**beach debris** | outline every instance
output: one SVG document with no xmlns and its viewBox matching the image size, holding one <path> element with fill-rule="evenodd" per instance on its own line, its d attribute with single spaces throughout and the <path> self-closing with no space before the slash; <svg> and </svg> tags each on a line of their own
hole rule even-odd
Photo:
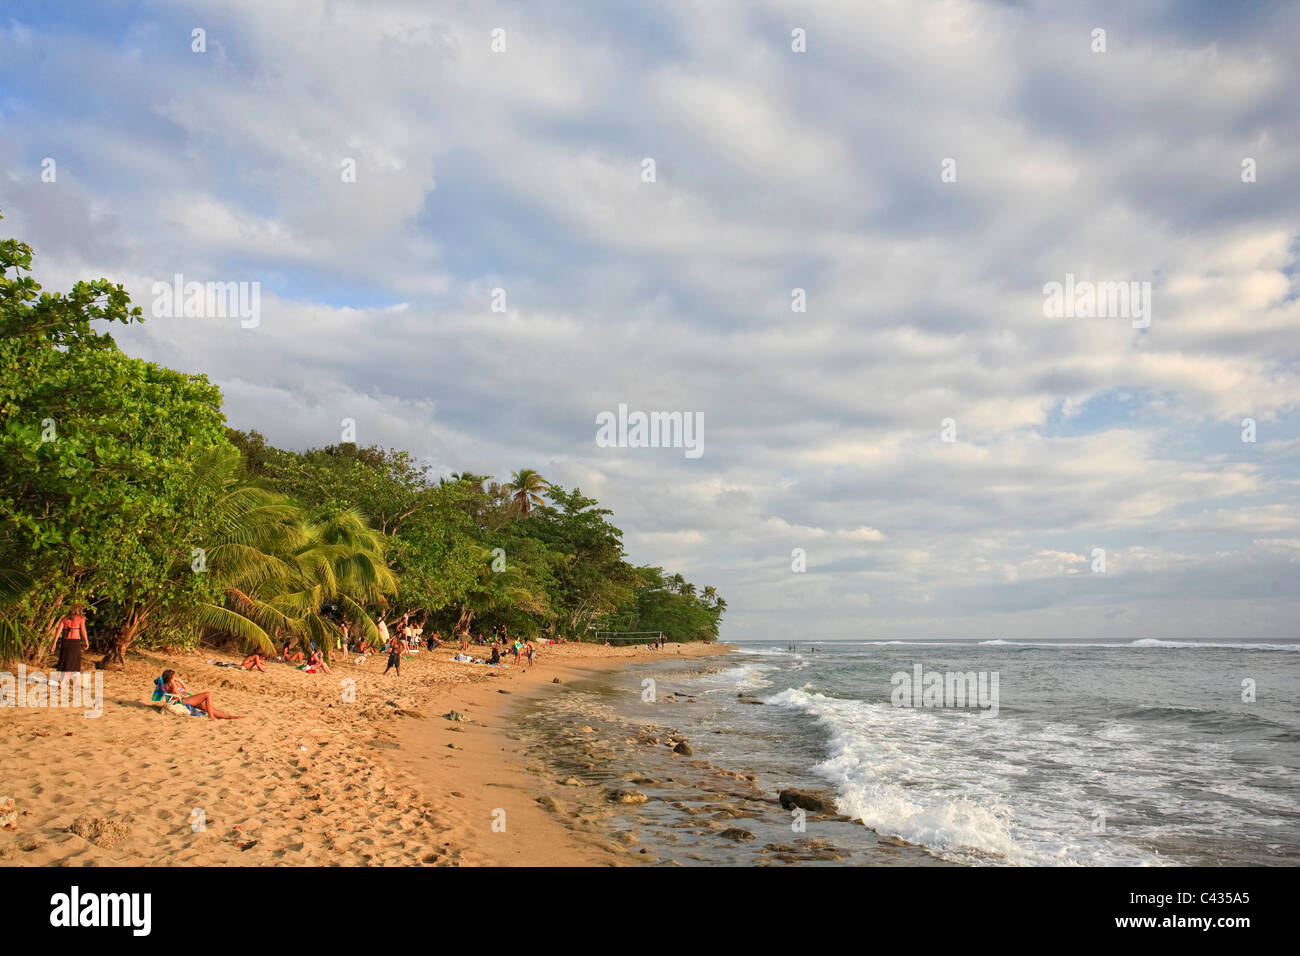
<svg viewBox="0 0 1300 956">
<path fill-rule="evenodd" d="M 121 823 L 116 823 L 102 817 L 96 817 L 89 814 L 82 814 L 74 820 L 68 831 L 103 849 L 111 849 L 126 839 L 129 834 L 129 828 Z"/>
<path fill-rule="evenodd" d="M 566 786 L 581 787 L 585 785 L 582 782 L 573 777 L 570 777 L 561 782 Z"/>
<path fill-rule="evenodd" d="M 821 792 L 804 790 L 797 788 L 788 788 L 780 791 L 778 796 L 781 807 L 786 810 L 800 808 L 808 811 L 832 813 L 837 812 L 833 796 Z"/>
<path fill-rule="evenodd" d="M 685 741 L 681 741 L 673 748 L 673 752 L 680 755 L 689 756 L 693 755 L 693 750 Z"/>
<path fill-rule="evenodd" d="M 239 849 L 245 852 L 251 849 L 257 845 L 259 841 L 255 840 L 249 840 L 238 844 Z"/>
<path fill-rule="evenodd" d="M 562 683 L 558 677 L 554 677 L 556 678 L 553 678 L 552 683 L 553 683 L 557 684 Z"/>
<path fill-rule="evenodd" d="M 452 710 L 442 716 L 449 721 L 458 722 L 466 722 L 470 719 L 463 714 L 456 710 Z"/>
<path fill-rule="evenodd" d="M 639 790 L 628 788 L 616 788 L 608 790 L 605 797 L 611 802 L 630 805 L 638 804 L 642 804 L 648 801 L 648 797 Z"/>
<path fill-rule="evenodd" d="M 18 826 L 16 801 L 11 797 L 4 797 L 0 799 L 0 828 L 11 830 L 16 830 Z"/>
<path fill-rule="evenodd" d="M 737 827 L 731 827 L 723 830 L 718 834 L 719 837 L 739 842 L 752 840 L 756 839 L 755 834 L 750 831 Z"/>
</svg>

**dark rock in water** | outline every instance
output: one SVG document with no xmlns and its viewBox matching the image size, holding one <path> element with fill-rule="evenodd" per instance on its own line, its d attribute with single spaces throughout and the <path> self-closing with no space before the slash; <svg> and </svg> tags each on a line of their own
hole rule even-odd
<svg viewBox="0 0 1300 956">
<path fill-rule="evenodd" d="M 634 789 L 612 789 L 606 792 L 606 798 L 611 802 L 625 804 L 642 804 L 648 801 L 648 797 L 643 793 Z"/>
<path fill-rule="evenodd" d="M 836 809 L 834 799 L 831 795 L 819 792 L 803 790 L 796 788 L 787 788 L 779 792 L 779 802 L 783 809 L 789 810 L 795 808 L 799 808 L 809 811 L 835 813 Z"/>
<path fill-rule="evenodd" d="M 536 797 L 536 803 L 548 812 L 557 814 L 562 812 L 562 807 L 555 799 L 547 795 Z"/>
<path fill-rule="evenodd" d="M 740 703 L 748 705 L 763 705 L 764 702 L 760 700 L 748 698 L 742 699 Z"/>
<path fill-rule="evenodd" d="M 693 754 L 692 748 L 684 741 L 679 743 L 673 748 L 673 752 L 680 755 L 689 756 Z"/>
<path fill-rule="evenodd" d="M 720 837 L 733 840 L 739 842 L 757 839 L 751 831 L 736 827 L 732 827 L 723 830 L 718 834 Z"/>
</svg>

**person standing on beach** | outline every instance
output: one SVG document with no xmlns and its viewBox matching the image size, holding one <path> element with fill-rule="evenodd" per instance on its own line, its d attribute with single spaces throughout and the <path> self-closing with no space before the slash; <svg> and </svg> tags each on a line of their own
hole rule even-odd
<svg viewBox="0 0 1300 956">
<path fill-rule="evenodd" d="M 384 672 L 385 676 L 390 669 L 395 669 L 398 677 L 400 678 L 400 672 L 401 656 L 407 650 L 405 640 L 399 635 L 394 638 L 391 644 L 387 665 Z"/>
<path fill-rule="evenodd" d="M 83 608 L 80 602 L 74 602 L 70 614 L 62 618 L 57 625 L 59 632 L 59 646 L 57 670 L 66 674 L 79 673 L 82 669 L 81 657 L 83 649 L 89 649 Z"/>
</svg>

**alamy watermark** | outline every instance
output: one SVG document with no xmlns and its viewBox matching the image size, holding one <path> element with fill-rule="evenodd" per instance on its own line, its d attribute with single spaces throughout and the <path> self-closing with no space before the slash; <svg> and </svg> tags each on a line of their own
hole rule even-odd
<svg viewBox="0 0 1300 956">
<path fill-rule="evenodd" d="M 183 275 L 177 273 L 172 284 L 156 281 L 152 286 L 153 301 L 152 313 L 155 318 L 239 318 L 242 328 L 256 328 L 260 323 L 260 281 L 207 282 L 185 281 Z"/>
<path fill-rule="evenodd" d="M 702 412 L 628 411 L 628 405 L 620 403 L 617 412 L 603 411 L 596 415 L 597 432 L 596 443 L 598 447 L 641 448 L 683 448 L 686 458 L 700 458 L 704 452 L 703 441 L 704 421 Z"/>
<path fill-rule="evenodd" d="M 895 672 L 891 678 L 891 701 L 895 707 L 934 708 L 979 708 L 981 717 L 997 717 L 999 710 L 999 672 L 954 672 L 924 671 L 921 663 L 916 663 L 911 674 L 904 671 Z"/>
<path fill-rule="evenodd" d="M 47 674 L 39 671 L 29 673 L 25 665 L 19 664 L 16 672 L 0 672 L 0 708 L 13 707 L 84 709 L 86 718 L 99 718 L 103 712 L 103 673 L 98 671 L 92 673 L 51 671 Z"/>
<path fill-rule="evenodd" d="M 1073 273 L 1066 273 L 1065 283 L 1050 281 L 1043 286 L 1043 315 L 1050 318 L 1130 318 L 1133 328 L 1149 328 L 1151 321 L 1151 282 L 1096 282 L 1076 279 Z"/>
</svg>

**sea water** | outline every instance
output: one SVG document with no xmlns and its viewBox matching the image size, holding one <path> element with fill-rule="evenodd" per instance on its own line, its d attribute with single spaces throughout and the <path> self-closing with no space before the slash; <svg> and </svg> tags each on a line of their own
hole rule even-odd
<svg viewBox="0 0 1300 956">
<path fill-rule="evenodd" d="M 829 791 L 848 823 L 808 822 L 806 835 L 825 834 L 843 863 L 916 863 L 916 856 L 880 856 L 887 843 L 911 845 L 934 862 L 985 865 L 1294 865 L 1300 862 L 1300 643 L 1236 641 L 1045 641 L 893 641 L 748 643 L 719 659 L 674 659 L 670 650 L 557 697 L 536 717 L 557 720 L 568 712 L 601 713 L 622 726 L 670 727 L 691 741 L 694 762 L 754 775 L 756 788 L 772 797 L 788 785 Z M 680 862 L 767 863 L 782 857 L 763 850 L 790 840 L 790 814 L 773 804 L 743 822 L 759 839 L 739 847 L 682 816 L 681 773 L 669 784 L 657 778 L 686 764 L 668 754 L 611 753 L 598 776 L 611 781 L 634 764 L 656 784 L 645 807 L 617 815 L 613 826 L 634 827 L 656 856 Z M 951 693 L 954 675 L 972 691 L 958 706 Z M 921 677 L 933 691 L 928 706 L 918 688 L 900 691 Z M 974 692 L 984 678 L 985 697 Z"/>
</svg>

